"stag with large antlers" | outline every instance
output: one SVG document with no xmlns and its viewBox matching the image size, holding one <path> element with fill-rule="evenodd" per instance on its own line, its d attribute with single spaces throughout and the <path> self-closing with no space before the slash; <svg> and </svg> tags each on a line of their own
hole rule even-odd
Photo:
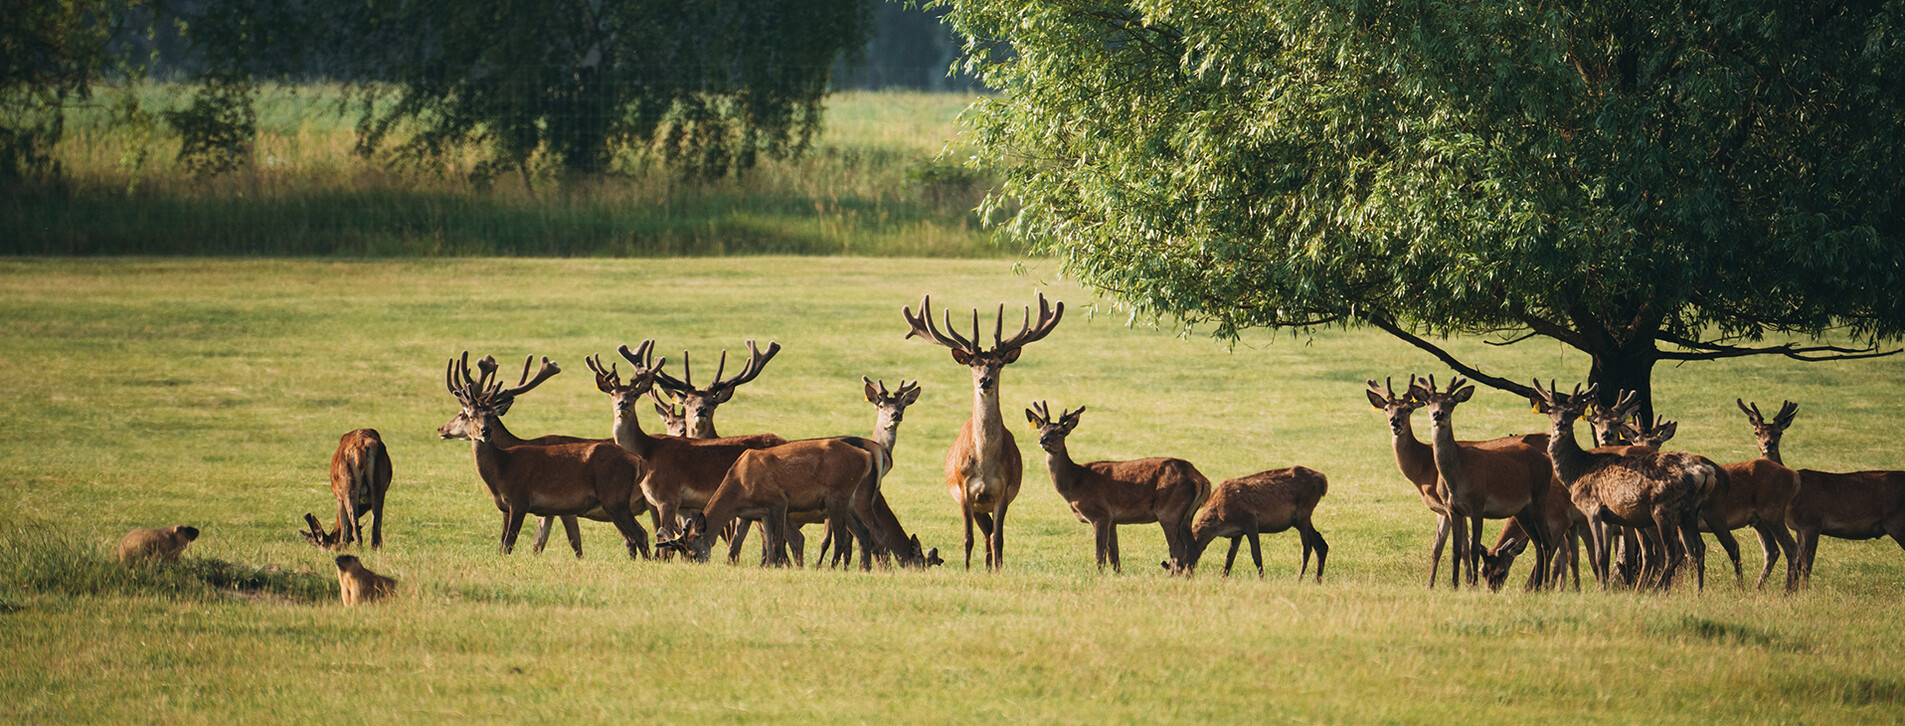
<svg viewBox="0 0 1905 726">
<path fill-rule="evenodd" d="M 750 353 L 749 361 L 733 377 L 723 378 L 728 350 L 723 349 L 713 382 L 705 387 L 695 387 L 688 359 L 688 352 L 683 350 L 682 379 L 675 379 L 658 370 L 654 385 L 669 393 L 674 402 L 682 406 L 685 426 L 685 436 L 697 439 L 718 439 L 714 423 L 714 415 L 717 407 L 731 399 L 736 388 L 754 380 L 781 349 L 780 344 L 771 341 L 765 353 L 759 350 L 752 339 L 744 342 Z"/>
<path fill-rule="evenodd" d="M 1669 587 L 1683 560 L 1690 557 L 1699 572 L 1698 585 L 1704 587 L 1704 544 L 1698 532 L 1704 492 L 1714 490 L 1714 481 L 1726 474 L 1705 459 L 1681 452 L 1635 451 L 1626 453 L 1592 452 L 1580 448 L 1574 436 L 1574 423 L 1593 402 L 1594 385 L 1583 392 L 1578 384 L 1572 395 L 1561 394 L 1535 381 L 1535 409 L 1550 419 L 1548 454 L 1555 473 L 1569 489 L 1576 507 L 1588 516 L 1595 545 L 1589 549 L 1593 559 L 1599 560 L 1606 551 L 1606 524 L 1633 526 L 1662 548 L 1667 559 L 1656 575 L 1659 588 Z M 1606 572 L 1606 561 L 1596 567 L 1597 574 Z"/>
<path fill-rule="evenodd" d="M 467 352 L 459 359 L 451 359 L 446 370 L 445 386 L 461 403 L 460 413 L 438 430 L 440 437 L 471 439 L 478 471 L 505 518 L 500 545 L 501 553 L 510 554 L 526 515 L 583 516 L 599 509 L 621 532 L 631 558 L 648 556 L 647 534 L 634 519 L 636 483 L 645 473 L 645 462 L 607 443 L 566 443 L 543 446 L 528 445 L 508 432 L 501 419 L 518 397 L 560 372 L 560 368 L 545 357 L 532 379 L 530 373 L 533 356 L 526 360 L 523 379 L 508 389 L 495 379 L 496 362 L 488 356 L 478 362 L 481 379 L 471 378 Z"/>
<path fill-rule="evenodd" d="M 1373 407 L 1383 412 L 1392 434 L 1392 445 L 1399 470 L 1417 490 L 1425 505 L 1437 518 L 1437 529 L 1433 541 L 1429 587 L 1433 589 L 1439 570 L 1440 560 L 1452 528 L 1452 522 L 1441 494 L 1432 445 L 1417 440 L 1412 427 L 1412 413 L 1426 403 L 1409 394 L 1396 395 L 1392 382 L 1386 379 L 1380 387 L 1375 380 L 1367 380 L 1366 396 Z M 1529 434 L 1482 441 L 1457 441 L 1458 446 L 1494 448 L 1522 445 L 1546 448 L 1547 434 Z M 1459 544 L 1453 553 L 1451 586 L 1459 586 L 1462 569 L 1458 564 L 1463 560 Z M 1409 384 L 1411 391 L 1416 387 L 1417 377 L 1411 373 Z"/>
<path fill-rule="evenodd" d="M 1061 320 L 1065 304 L 1049 305 L 1042 293 L 1038 297 L 1038 314 L 1035 323 L 1029 306 L 1021 330 L 1009 337 L 1003 336 L 1004 304 L 1000 306 L 991 349 L 980 348 L 979 312 L 974 308 L 971 339 L 962 336 L 953 328 L 949 312 L 944 313 L 944 332 L 934 325 L 929 296 L 923 297 L 918 315 L 904 307 L 902 313 L 910 328 L 906 338 L 919 336 L 950 349 L 954 361 L 970 368 L 974 384 L 973 414 L 963 427 L 947 454 L 945 471 L 948 491 L 960 507 L 965 527 L 966 568 L 971 564 L 973 526 L 976 522 L 986 543 L 986 566 L 997 570 L 1003 564 L 1005 514 L 1021 487 L 1022 459 L 1013 436 L 1004 424 L 1000 406 L 1000 381 L 1003 368 L 1019 359 L 1023 346 L 1047 337 Z"/>
<path fill-rule="evenodd" d="M 1038 430 L 1038 445 L 1046 451 L 1051 478 L 1060 496 L 1068 503 L 1079 520 L 1093 526 L 1098 569 L 1102 572 L 1108 560 L 1114 571 L 1121 571 L 1116 526 L 1122 524 L 1158 523 L 1163 530 L 1169 554 L 1166 570 L 1189 574 L 1191 565 L 1192 520 L 1211 493 L 1211 483 L 1191 463 L 1182 459 L 1159 457 L 1120 461 L 1101 461 L 1078 464 L 1069 455 L 1065 441 L 1080 421 L 1084 406 L 1051 418 L 1045 402 L 1036 402 L 1025 412 L 1029 422 Z"/>
<path fill-rule="evenodd" d="M 587 360 L 594 373 L 598 389 L 610 397 L 614 413 L 612 428 L 613 440 L 623 449 L 647 463 L 646 475 L 640 480 L 640 490 L 658 514 L 658 537 L 679 537 L 679 514 L 700 510 L 720 485 L 727 471 L 744 451 L 787 443 L 785 439 L 770 433 L 711 439 L 695 439 L 648 435 L 640 426 L 634 413 L 643 396 L 666 375 L 660 371 L 667 360 L 653 357 L 653 340 L 646 340 L 634 351 L 623 345 L 617 351 L 633 366 L 628 383 L 624 383 L 615 364 L 604 365 L 598 355 Z"/>
<path fill-rule="evenodd" d="M 1537 563 L 1532 583 L 1543 584 L 1556 546 L 1548 525 L 1545 501 L 1553 474 L 1545 452 L 1525 442 L 1489 448 L 1459 446 L 1454 439 L 1452 417 L 1455 407 L 1470 399 L 1475 389 L 1458 376 L 1450 381 L 1447 390 L 1437 390 L 1433 376 L 1411 388 L 1411 396 L 1424 401 L 1432 423 L 1432 452 L 1440 482 L 1439 490 L 1453 520 L 1458 552 L 1468 555 L 1461 565 L 1471 569 L 1471 582 L 1479 568 L 1483 520 L 1513 518 L 1537 547 Z"/>
</svg>

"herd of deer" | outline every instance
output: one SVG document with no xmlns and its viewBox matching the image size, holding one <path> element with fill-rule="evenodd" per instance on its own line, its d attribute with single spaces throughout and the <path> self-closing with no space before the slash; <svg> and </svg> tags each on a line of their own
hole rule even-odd
<svg viewBox="0 0 1905 726">
<path fill-rule="evenodd" d="M 1754 405 L 1735 400 L 1754 430 L 1762 458 L 1723 466 L 1699 455 L 1658 450 L 1677 428 L 1673 421 L 1635 419 L 1636 395 L 1624 391 L 1613 406 L 1597 406 L 1594 386 L 1564 394 L 1535 380 L 1533 406 L 1550 420 L 1548 432 L 1477 441 L 1455 440 L 1451 412 L 1475 391 L 1457 377 L 1446 389 L 1412 375 L 1407 391 L 1399 397 L 1390 383 L 1367 382 L 1369 402 L 1388 416 L 1397 464 L 1438 519 L 1428 585 L 1433 588 L 1446 540 L 1454 533 L 1452 584 L 1484 582 L 1499 589 L 1514 559 L 1532 542 L 1537 554 L 1527 587 L 1559 586 L 1568 574 L 1579 589 L 1578 547 L 1586 538 L 1591 572 L 1605 588 L 1618 584 L 1667 588 L 1690 559 L 1697 584 L 1704 587 L 1705 548 L 1700 532 L 1712 533 L 1732 561 L 1737 578 L 1744 582 L 1734 530 L 1752 527 L 1760 539 L 1765 560 L 1757 585 L 1763 587 L 1782 553 L 1787 557 L 1786 589 L 1790 591 L 1809 582 L 1819 535 L 1865 540 L 1888 535 L 1905 547 L 1905 471 L 1838 473 L 1786 468 L 1778 445 L 1798 406 L 1788 401 L 1769 422 Z M 1411 426 L 1412 413 L 1426 407 L 1431 417 L 1431 444 L 1419 442 Z M 1493 549 L 1481 548 L 1483 519 L 1509 519 Z M 1594 429 L 1596 448 L 1582 450 L 1573 433 L 1575 421 L 1584 417 Z"/>
<path fill-rule="evenodd" d="M 1451 414 L 1475 392 L 1458 377 L 1445 390 L 1412 375 L 1405 393 L 1369 380 L 1368 400 L 1388 416 L 1397 464 L 1438 519 L 1429 580 L 1433 588 L 1447 538 L 1454 535 L 1452 584 L 1501 586 L 1513 561 L 1532 542 L 1536 554 L 1528 588 L 1559 586 L 1570 571 L 1579 588 L 1578 541 L 1588 539 L 1590 571 L 1605 587 L 1615 582 L 1667 588 L 1689 562 L 1704 586 L 1704 530 L 1713 533 L 1741 572 L 1733 529 L 1753 526 L 1767 555 L 1761 587 L 1783 551 L 1788 559 L 1788 590 L 1808 579 L 1818 535 L 1858 538 L 1905 534 L 1905 472 L 1833 474 L 1784 467 L 1777 446 L 1798 407 L 1788 402 L 1769 423 L 1742 401 L 1764 458 L 1723 467 L 1696 455 L 1657 450 L 1675 431 L 1672 421 L 1630 422 L 1635 398 L 1628 393 L 1613 407 L 1596 407 L 1593 387 L 1564 394 L 1536 383 L 1535 408 L 1549 417 L 1549 432 L 1482 441 L 1456 441 Z M 705 562 L 718 537 L 727 537 L 729 562 L 738 561 L 751 523 L 764 529 L 763 566 L 805 565 L 803 524 L 823 524 L 825 536 L 816 565 L 850 566 L 857 543 L 863 570 L 878 560 L 915 568 L 941 564 L 937 549 L 925 550 L 904 528 L 881 492 L 905 409 L 920 398 L 918 383 L 903 382 L 896 392 L 863 376 L 865 398 L 878 409 L 873 435 L 790 440 L 769 433 L 719 437 L 713 413 L 780 352 L 774 342 L 763 352 L 748 340 L 749 358 L 738 373 L 725 379 L 726 351 L 711 385 L 696 387 L 684 353 L 682 379 L 667 374 L 651 340 L 617 350 L 630 367 L 625 381 L 617 363 L 586 359 L 613 411 L 610 438 L 516 437 L 501 421 L 518 397 L 562 371 L 554 362 L 529 356 L 517 385 L 504 387 L 493 357 L 450 359 L 443 382 L 461 409 L 437 434 L 471 442 L 477 471 L 504 517 L 499 549 L 508 555 L 527 516 L 540 518 L 533 551 L 541 552 L 554 520 L 561 519 L 575 555 L 582 556 L 577 516 L 613 523 L 633 558 L 674 554 Z M 1227 480 L 1215 487 L 1189 462 L 1174 457 L 1076 463 L 1065 447 L 1085 408 L 1052 414 L 1043 401 L 1026 410 L 1057 492 L 1094 532 L 1097 565 L 1120 569 L 1117 525 L 1158 523 L 1168 546 L 1167 571 L 1189 575 L 1212 540 L 1228 537 L 1227 575 L 1245 538 L 1261 576 L 1260 534 L 1296 529 L 1301 537 L 1303 578 L 1314 553 L 1320 582 L 1329 546 L 1310 519 L 1328 487 L 1325 475 L 1300 465 Z M 981 345 L 979 310 L 973 310 L 971 337 L 958 333 L 948 312 L 936 325 L 928 298 L 902 310 L 908 333 L 945 347 L 973 376 L 973 411 L 945 456 L 946 486 L 964 518 L 966 567 L 971 568 L 976 524 L 988 569 L 1004 564 L 1006 514 L 1020 490 L 1022 459 L 1001 412 L 1000 376 L 1027 345 L 1049 336 L 1065 312 L 1040 296 L 1017 333 L 1006 337 L 1001 304 L 989 348 Z M 306 537 L 319 546 L 338 547 L 364 539 L 360 516 L 372 514 L 370 545 L 378 547 L 390 460 L 375 432 L 364 428 L 343 437 L 331 470 L 339 521 L 328 531 L 308 513 Z M 652 436 L 638 423 L 636 409 L 646 395 L 668 433 Z M 1598 447 L 1584 450 L 1574 440 L 1573 423 L 1584 416 L 1594 426 Z M 1484 519 L 1510 519 L 1493 549 L 1481 546 Z M 1431 444 L 1417 440 L 1410 419 L 1419 407 L 1431 414 Z M 657 533 L 654 552 L 637 516 L 647 512 Z"/>
</svg>

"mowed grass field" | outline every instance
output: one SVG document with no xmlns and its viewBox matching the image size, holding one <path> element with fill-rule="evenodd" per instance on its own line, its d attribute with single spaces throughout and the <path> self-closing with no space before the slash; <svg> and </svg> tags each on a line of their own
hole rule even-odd
<svg viewBox="0 0 1905 726">
<path fill-rule="evenodd" d="M 1138 325 L 1057 277 L 1051 263 L 837 258 L 431 261 L 0 260 L 0 575 L 0 720 L 31 723 L 344 721 L 1089 722 L 1896 722 L 1905 717 L 1899 596 L 1905 557 L 1894 543 L 1823 540 L 1811 591 L 1794 596 L 1738 590 L 1714 546 L 1705 593 L 1496 593 L 1424 589 L 1432 518 L 1394 467 L 1386 426 L 1362 397 L 1363 379 L 1445 372 L 1429 357 L 1373 331 L 1251 335 L 1234 347 Z M 705 378 L 720 348 L 775 339 L 786 349 L 717 416 L 724 434 L 772 430 L 790 438 L 870 432 L 874 410 L 860 395 L 860 377 L 922 379 L 925 394 L 907 414 L 885 493 L 905 524 L 951 563 L 931 571 L 765 571 L 754 566 L 627 561 L 609 526 L 585 521 L 585 560 L 562 551 L 496 553 L 499 515 L 476 475 L 468 443 L 439 441 L 433 431 L 457 410 L 441 383 L 445 360 L 463 350 L 498 356 L 512 377 L 525 354 L 552 356 L 566 371 L 518 401 L 506 420 L 516 434 L 608 435 L 609 412 L 582 359 L 648 338 L 673 360 L 687 348 Z M 1090 408 L 1069 446 L 1080 460 L 1168 455 L 1192 459 L 1213 481 L 1300 462 L 1328 473 L 1332 488 L 1315 515 L 1333 550 L 1323 584 L 1294 582 L 1299 542 L 1291 532 L 1265 538 L 1268 578 L 1217 576 L 1218 548 L 1193 580 L 1163 575 L 1164 539 L 1154 525 L 1123 529 L 1124 574 L 1097 573 L 1089 533 L 1054 492 L 1022 414 L 1032 400 Z M 1659 369 L 1659 409 L 1682 424 L 1673 446 L 1733 462 L 1756 455 L 1734 398 L 1802 406 L 1783 447 L 1789 464 L 1835 471 L 1905 465 L 1896 436 L 1905 369 L 1896 358 L 1826 365 L 1760 358 Z M 1004 571 L 963 570 L 958 512 L 942 486 L 942 455 L 971 409 L 970 375 L 938 346 L 907 339 L 898 310 L 929 292 L 959 320 L 1006 301 L 1011 317 L 1039 291 L 1068 304 L 1064 322 L 1004 373 L 1003 400 L 1026 461 L 1024 487 L 1008 521 Z M 328 462 L 340 433 L 365 425 L 381 431 L 395 462 L 383 551 L 361 553 L 370 567 L 402 581 L 395 602 L 347 610 L 336 601 L 330 558 L 295 535 L 304 511 L 329 519 Z M 104 561 L 125 530 L 180 523 L 205 531 L 178 568 L 130 576 Z M 1497 348 L 1460 340 L 1453 347 L 1493 370 L 1576 381 L 1586 361 L 1552 343 Z M 1483 390 L 1456 415 L 1464 439 L 1536 430 L 1546 423 L 1511 395 Z M 273 587 L 196 588 L 196 573 L 238 569 Z M 1743 536 L 1749 571 L 1760 554 Z"/>
</svg>

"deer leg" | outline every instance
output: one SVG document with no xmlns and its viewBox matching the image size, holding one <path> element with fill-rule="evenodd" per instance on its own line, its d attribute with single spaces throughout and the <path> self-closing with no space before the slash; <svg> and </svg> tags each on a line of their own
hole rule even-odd
<svg viewBox="0 0 1905 726">
<path fill-rule="evenodd" d="M 1484 518 L 1479 515 L 1475 515 L 1470 518 L 1471 525 L 1470 540 L 1464 565 L 1467 571 L 1467 583 L 1471 588 L 1479 586 L 1479 574 L 1480 556 L 1485 550 L 1482 542 L 1484 525 Z"/>
<path fill-rule="evenodd" d="M 561 516 L 561 521 L 564 527 L 565 533 L 575 555 L 579 560 L 582 556 L 582 540 L 577 517 L 572 515 Z M 642 559 L 651 558 L 647 533 L 634 518 L 634 514 L 631 509 L 630 516 L 630 521 L 636 536 L 634 542 Z"/>
<path fill-rule="evenodd" d="M 971 558 L 973 543 L 974 513 L 969 502 L 962 502 L 962 512 L 964 520 L 965 568 L 970 571 Z"/>
<path fill-rule="evenodd" d="M 804 568 L 804 549 L 805 537 L 800 525 L 794 523 L 790 520 L 786 529 L 784 537 L 788 545 L 794 565 L 798 568 Z"/>
<path fill-rule="evenodd" d="M 1107 552 L 1114 574 L 1121 574 L 1121 563 L 1119 555 L 1118 536 L 1117 524 L 1107 516 L 1107 527 L 1108 531 L 1107 544 Z"/>
<path fill-rule="evenodd" d="M 817 568 L 819 563 L 825 560 L 828 555 L 829 550 L 833 548 L 832 535 L 831 531 L 823 526 L 823 538 L 816 556 Z M 801 566 L 804 567 L 804 561 Z"/>
<path fill-rule="evenodd" d="M 728 529 L 729 538 L 728 560 L 731 565 L 737 564 L 742 550 L 742 546 L 752 526 L 752 521 L 744 519 L 738 519 L 731 523 Z M 764 559 L 768 557 L 771 546 L 766 540 L 764 535 L 762 543 L 762 555 Z M 763 531 L 767 525 L 763 524 Z"/>
<path fill-rule="evenodd" d="M 1696 584 L 1699 590 L 1704 591 L 1704 578 L 1706 566 L 1706 546 L 1699 529 L 1700 513 L 1696 508 L 1683 515 L 1681 531 L 1687 557 L 1697 572 Z M 1743 591 L 1743 576 L 1739 560 L 1738 545 L 1730 531 L 1721 526 L 1715 528 L 1715 536 L 1732 560 L 1736 575 L 1736 583 Z"/>
<path fill-rule="evenodd" d="M 629 559 L 634 560 L 647 556 L 647 536 L 636 521 L 626 501 L 612 504 L 606 501 L 603 507 L 611 522 L 623 536 Z M 580 557 L 580 536 L 575 517 L 566 515 L 562 517 L 565 528 Z M 547 526 L 548 519 L 544 518 L 544 526 Z"/>
<path fill-rule="evenodd" d="M 1463 516 L 1452 513 L 1448 516 L 1452 527 L 1453 552 L 1451 587 L 1459 590 L 1462 584 L 1462 572 L 1468 560 L 1467 551 L 1468 545 L 1467 518 Z"/>
<path fill-rule="evenodd" d="M 554 518 L 553 516 L 540 516 L 538 520 L 537 530 L 532 543 L 532 554 L 538 555 L 542 553 L 551 530 Z"/>
<path fill-rule="evenodd" d="M 1451 525 L 1449 516 L 1437 513 L 1437 526 L 1432 548 L 1431 571 L 1428 586 L 1432 591 L 1438 577 L 1441 560 L 1445 545 L 1451 533 Z"/>
<path fill-rule="evenodd" d="M 1744 590 L 1743 568 L 1741 560 L 1739 545 L 1730 530 L 1726 529 L 1724 521 L 1716 516 L 1704 517 L 1705 522 L 1710 523 L 1719 522 L 1718 526 L 1711 526 L 1712 533 L 1724 552 L 1728 555 L 1736 575 L 1736 583 L 1740 589 Z M 1701 580 L 1704 581 L 1704 555 L 1699 558 L 1702 569 Z M 1696 525 L 1692 535 L 1697 538 L 1700 530 Z M 1704 552 L 1704 542 L 1702 542 L 1702 552 Z"/>
<path fill-rule="evenodd" d="M 1301 532 L 1309 542 L 1309 547 L 1315 551 L 1317 564 L 1316 583 L 1321 584 L 1329 548 L 1327 541 L 1307 520 L 1303 525 Z"/>
<path fill-rule="evenodd" d="M 1787 562 L 1787 574 L 1785 588 L 1787 592 L 1792 592 L 1796 589 L 1798 574 L 1798 548 L 1791 533 L 1783 524 L 1785 519 L 1783 511 L 1776 518 L 1765 522 L 1776 542 L 1785 555 Z"/>
<path fill-rule="evenodd" d="M 381 532 L 384 499 L 381 494 L 373 501 L 371 514 L 373 519 L 371 543 L 372 549 L 381 549 L 383 540 Z"/>
<path fill-rule="evenodd" d="M 1093 529 L 1095 559 L 1099 573 L 1103 573 L 1106 563 L 1106 553 L 1110 526 L 1107 519 L 1094 519 L 1090 522 Z"/>
<path fill-rule="evenodd" d="M 1252 560 L 1260 579 L 1265 576 L 1260 540 L 1260 534 L 1256 525 L 1253 521 L 1245 530 L 1245 535 L 1249 542 Z"/>
<path fill-rule="evenodd" d="M 337 544 L 340 549 L 348 545 L 353 541 L 349 527 L 349 510 L 345 499 L 339 499 L 337 509 Z"/>
<path fill-rule="evenodd" d="M 1227 538 L 1230 540 L 1223 573 L 1225 578 L 1229 576 L 1237 554 L 1242 541 L 1242 536 L 1235 536 Z"/>
<path fill-rule="evenodd" d="M 506 555 L 511 554 L 520 530 L 528 513 L 523 509 L 518 509 L 512 506 L 509 511 L 502 535 L 501 548 L 501 554 Z"/>
<path fill-rule="evenodd" d="M 997 569 L 1003 569 L 1003 555 L 1005 544 L 1004 531 L 1004 521 L 1010 502 L 1001 496 L 994 512 L 992 524 L 993 528 L 989 539 L 992 545 L 993 567 Z"/>
<path fill-rule="evenodd" d="M 1536 548 L 1536 561 L 1524 586 L 1525 590 L 1539 590 L 1547 579 L 1552 556 L 1552 544 L 1549 539 L 1545 520 L 1534 503 L 1513 515 L 1513 519 L 1528 535 Z"/>
</svg>

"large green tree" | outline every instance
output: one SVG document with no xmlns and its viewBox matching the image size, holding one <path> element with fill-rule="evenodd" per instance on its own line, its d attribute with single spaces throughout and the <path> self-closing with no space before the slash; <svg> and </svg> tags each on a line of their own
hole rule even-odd
<svg viewBox="0 0 1905 726">
<path fill-rule="evenodd" d="M 1145 312 L 1210 326 L 1221 336 L 1254 326 L 1373 325 L 1426 350 L 1473 379 L 1526 396 L 1525 375 L 1477 370 L 1435 343 L 1439 335 L 1483 335 L 1502 343 L 1548 337 L 1587 353 L 1602 390 L 1638 389 L 1651 412 L 1651 372 L 1656 363 L 1755 355 L 1814 360 L 1878 355 L 1905 327 L 1905 5 L 1898 2 L 1738 2 L 1312 0 L 1149 2 L 948 0 L 950 24 L 969 40 L 970 66 L 1000 95 L 974 105 L 971 136 L 1007 181 L 987 205 L 1011 233 L 1060 257 L 1070 273 Z"/>
<path fill-rule="evenodd" d="M 66 104 L 91 97 L 95 86 L 103 80 L 130 71 L 121 54 L 113 52 L 110 43 L 121 29 L 118 22 L 138 6 L 137 0 L 11 0 L 0 4 L 0 184 L 31 175 L 58 172 L 49 151 L 62 135 Z"/>
</svg>

